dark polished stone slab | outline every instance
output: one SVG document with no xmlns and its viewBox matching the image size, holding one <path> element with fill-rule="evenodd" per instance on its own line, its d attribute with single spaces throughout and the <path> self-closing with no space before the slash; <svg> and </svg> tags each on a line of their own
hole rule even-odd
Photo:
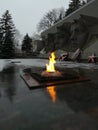
<svg viewBox="0 0 98 130">
<path fill-rule="evenodd" d="M 53 85 L 65 84 L 72 83 L 80 82 L 89 81 L 90 79 L 86 77 L 84 77 L 77 75 L 70 74 L 66 73 L 62 73 L 63 76 L 58 77 L 54 77 L 50 76 L 50 77 L 41 76 L 41 74 L 39 73 L 22 73 L 21 76 L 25 82 L 28 86 L 30 88 L 38 88 L 45 87 Z"/>
<path fill-rule="evenodd" d="M 75 75 L 62 72 L 61 71 L 61 76 L 42 76 L 41 73 L 31 73 L 31 76 L 35 79 L 40 83 L 44 83 L 55 82 L 64 80 L 68 80 L 79 79 L 79 76 Z"/>
</svg>

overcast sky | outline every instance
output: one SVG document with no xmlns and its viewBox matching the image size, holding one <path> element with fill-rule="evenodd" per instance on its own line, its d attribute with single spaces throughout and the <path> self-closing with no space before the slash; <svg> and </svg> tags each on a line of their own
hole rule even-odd
<svg viewBox="0 0 98 130">
<path fill-rule="evenodd" d="M 2 16 L 2 14 L 4 14 L 6 10 L 9 10 L 11 15 L 12 15 L 13 20 L 16 27 L 20 32 L 21 34 L 25 35 L 27 32 L 30 36 L 31 35 L 35 32 L 36 32 L 36 27 L 41 18 L 46 14 L 46 12 L 50 11 L 51 9 L 64 7 L 66 10 L 68 7 L 68 5 L 70 0 L 0 0 L 0 19 Z"/>
</svg>

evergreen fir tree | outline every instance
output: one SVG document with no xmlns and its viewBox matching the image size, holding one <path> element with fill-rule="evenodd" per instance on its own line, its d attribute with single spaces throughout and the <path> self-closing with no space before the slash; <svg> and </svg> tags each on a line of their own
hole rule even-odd
<svg viewBox="0 0 98 130">
<path fill-rule="evenodd" d="M 32 49 L 32 43 L 31 45 L 32 40 L 27 33 L 24 37 L 22 44 L 22 46 L 21 50 L 27 53 L 31 53 Z"/>
<path fill-rule="evenodd" d="M 0 27 L 0 57 L 1 59 L 1 55 L 2 43 L 2 35 L 1 24 Z"/>
<path fill-rule="evenodd" d="M 15 49 L 14 44 L 14 39 L 15 27 L 13 23 L 11 15 L 10 15 L 8 10 L 7 10 L 2 17 L 0 21 L 1 29 L 1 46 L 2 44 L 1 48 L 2 58 L 10 58 L 14 57 L 14 53 Z"/>
<path fill-rule="evenodd" d="M 69 14 L 78 9 L 82 6 L 84 5 L 84 1 L 78 0 L 71 0 L 69 4 L 69 7 L 66 11 L 65 16 L 69 15 Z"/>
</svg>

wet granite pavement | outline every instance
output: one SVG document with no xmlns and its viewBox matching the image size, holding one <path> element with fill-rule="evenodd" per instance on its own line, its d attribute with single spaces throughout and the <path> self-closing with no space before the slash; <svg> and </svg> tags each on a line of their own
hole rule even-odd
<svg viewBox="0 0 98 130">
<path fill-rule="evenodd" d="M 91 64 L 77 63 L 61 62 L 57 64 L 58 68 L 66 69 L 67 70 L 71 71 L 75 71 L 81 75 L 88 77 L 92 80 L 90 81 L 77 83 L 52 86 L 49 87 L 30 90 L 20 76 L 20 71 L 32 64 L 33 69 L 38 71 L 39 69 L 43 67 L 46 62 L 44 59 L 42 64 L 40 63 L 42 62 L 39 58 L 39 60 L 33 60 L 33 62 L 30 61 L 32 60 L 26 60 L 22 63 L 13 63 L 13 66 L 11 66 L 11 69 L 5 69 L 5 71 L 1 71 L 0 74 L 0 130 L 54 130 L 98 130 L 98 64 Z M 25 60 L 21 60 L 20 60 L 21 62 Z"/>
</svg>

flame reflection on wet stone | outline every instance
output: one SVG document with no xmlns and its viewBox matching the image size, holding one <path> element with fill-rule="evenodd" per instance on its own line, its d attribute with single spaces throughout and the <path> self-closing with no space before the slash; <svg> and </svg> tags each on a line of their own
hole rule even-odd
<svg viewBox="0 0 98 130">
<path fill-rule="evenodd" d="M 53 103 L 55 103 L 56 99 L 56 95 L 55 86 L 50 86 L 46 88 L 47 91 L 50 96 Z"/>
</svg>

